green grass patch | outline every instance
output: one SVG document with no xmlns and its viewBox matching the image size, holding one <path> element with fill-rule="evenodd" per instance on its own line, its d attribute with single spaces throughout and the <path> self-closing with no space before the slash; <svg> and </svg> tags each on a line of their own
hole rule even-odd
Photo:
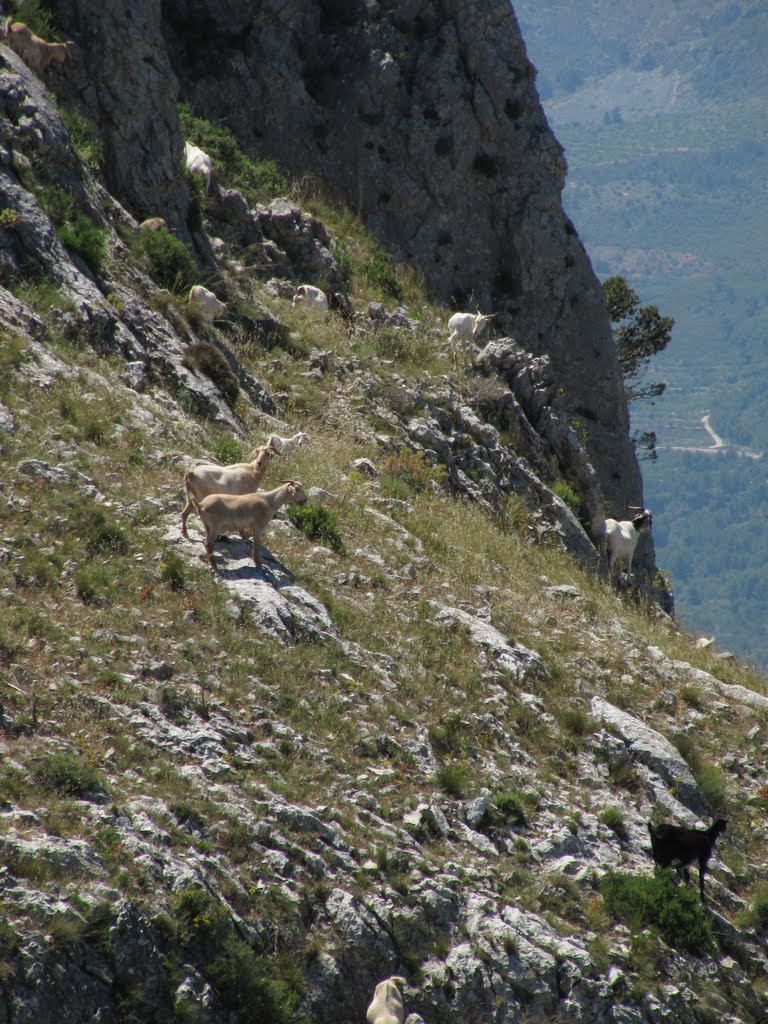
<svg viewBox="0 0 768 1024">
<path fill-rule="evenodd" d="M 51 752 L 41 756 L 32 766 L 32 776 L 35 782 L 45 790 L 67 797 L 83 798 L 102 789 L 101 775 L 96 769 L 77 755 L 65 752 Z"/>
<path fill-rule="evenodd" d="M 104 157 L 103 145 L 96 134 L 94 127 L 90 121 L 74 110 L 63 110 L 62 118 L 69 133 L 73 148 L 78 159 L 86 166 L 93 170 L 98 170 L 103 165 Z"/>
<path fill-rule="evenodd" d="M 626 923 L 636 933 L 648 927 L 654 928 L 668 945 L 676 949 L 699 955 L 714 953 L 715 947 L 711 928 L 706 912 L 697 894 L 692 888 L 678 883 L 675 872 L 670 869 L 656 871 L 653 876 L 639 875 L 611 871 L 602 877 L 600 889 L 606 908 L 611 916 Z"/>
<path fill-rule="evenodd" d="M 68 248 L 82 257 L 94 274 L 98 275 L 103 270 L 106 256 L 106 231 L 94 223 L 90 217 L 76 209 L 74 196 L 59 186 L 49 186 L 38 193 L 38 198 L 53 224 L 60 241 Z"/>
</svg>

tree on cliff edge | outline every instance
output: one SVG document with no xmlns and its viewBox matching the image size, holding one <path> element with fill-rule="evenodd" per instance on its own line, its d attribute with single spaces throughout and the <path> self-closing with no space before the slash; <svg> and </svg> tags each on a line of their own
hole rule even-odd
<svg viewBox="0 0 768 1024">
<path fill-rule="evenodd" d="M 650 382 L 646 376 L 650 360 L 656 354 L 665 349 L 670 341 L 675 319 L 661 316 L 657 307 L 653 305 L 641 307 L 639 297 L 623 277 L 616 275 L 603 282 L 602 289 L 611 322 L 628 403 L 657 398 L 665 391 L 665 382 Z M 654 460 L 657 456 L 655 432 L 649 431 L 632 437 L 633 443 L 641 458 Z"/>
</svg>

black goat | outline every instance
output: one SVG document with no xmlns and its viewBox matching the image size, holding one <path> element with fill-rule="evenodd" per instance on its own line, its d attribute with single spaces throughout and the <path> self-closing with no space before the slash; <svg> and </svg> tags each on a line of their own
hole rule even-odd
<svg viewBox="0 0 768 1024">
<path fill-rule="evenodd" d="M 713 822 L 707 830 L 701 830 L 668 824 L 655 825 L 648 823 L 654 863 L 662 867 L 674 866 L 677 870 L 682 867 L 685 881 L 689 881 L 688 865 L 697 859 L 699 868 L 700 897 L 704 902 L 704 877 L 707 864 L 712 853 L 714 843 L 727 826 L 727 819 L 719 818 Z"/>
</svg>

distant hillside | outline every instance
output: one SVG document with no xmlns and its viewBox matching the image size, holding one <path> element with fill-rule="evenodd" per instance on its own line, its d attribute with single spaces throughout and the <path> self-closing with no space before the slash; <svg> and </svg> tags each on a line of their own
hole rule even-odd
<svg viewBox="0 0 768 1024">
<path fill-rule="evenodd" d="M 693 627 L 717 635 L 720 643 L 768 664 L 768 648 L 756 626 L 768 617 L 768 597 L 761 586 L 746 585 L 741 557 L 734 557 L 735 523 L 747 525 L 750 574 L 765 575 L 768 559 L 760 518 L 765 499 L 764 475 L 755 456 L 768 452 L 768 428 L 763 399 L 768 383 L 768 302 L 764 269 L 768 255 L 768 67 L 764 58 L 768 37 L 768 8 L 762 3 L 667 4 L 596 3 L 576 11 L 565 4 L 524 2 L 515 4 L 550 121 L 566 151 L 569 168 L 564 200 L 600 277 L 623 273 L 645 301 L 676 319 L 672 345 L 654 364 L 653 375 L 669 383 L 665 395 L 655 404 L 632 408 L 633 429 L 657 431 L 659 462 L 644 465 L 645 497 L 657 513 L 654 531 L 659 565 L 673 575 L 678 614 Z M 712 444 L 701 422 L 706 413 L 727 446 L 716 458 L 696 450 Z M 689 540 L 707 554 L 691 559 Z M 696 522 L 693 536 L 682 525 Z"/>
</svg>

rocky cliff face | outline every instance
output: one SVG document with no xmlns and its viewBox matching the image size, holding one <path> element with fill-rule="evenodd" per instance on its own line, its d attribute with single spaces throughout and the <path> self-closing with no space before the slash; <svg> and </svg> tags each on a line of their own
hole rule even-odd
<svg viewBox="0 0 768 1024">
<path fill-rule="evenodd" d="M 138 216 L 161 213 L 186 235 L 187 199 L 174 172 L 182 153 L 173 101 L 186 99 L 199 114 L 231 128 L 249 153 L 276 159 L 292 176 L 312 175 L 359 213 L 368 227 L 399 259 L 419 269 L 434 293 L 457 308 L 482 306 L 497 313 L 496 326 L 533 354 L 548 354 L 562 389 L 563 407 L 581 423 L 607 504 L 617 515 L 642 502 L 642 482 L 631 446 L 622 384 L 599 285 L 575 231 L 563 213 L 560 199 L 566 170 L 562 150 L 549 129 L 535 90 L 535 74 L 508 2 L 411 2 L 392 11 L 375 2 L 208 3 L 167 0 L 163 2 L 90 4 L 85 0 L 61 0 L 55 5 L 62 25 L 79 43 L 83 59 L 68 73 L 78 99 L 105 134 L 110 185 Z M 641 546 L 641 561 L 652 566 L 651 544 Z"/>
<path fill-rule="evenodd" d="M 567 413 L 553 359 L 502 335 L 471 354 L 466 370 L 452 371 L 444 351 L 444 313 L 415 292 L 409 310 L 391 310 L 354 287 L 344 312 L 316 318 L 290 303 L 298 280 L 310 272 L 344 282 L 325 225 L 282 198 L 255 210 L 231 187 L 196 206 L 178 185 L 215 262 L 197 272 L 230 303 L 228 319 L 212 324 L 154 278 L 134 212 L 87 166 L 46 85 L 67 94 L 56 69 L 42 82 L 0 45 L 0 683 L 0 1019 L 10 1024 L 197 1020 L 206 1024 L 360 1022 L 378 980 L 404 975 L 408 1024 L 566 1020 L 581 1024 L 764 1022 L 765 902 L 758 883 L 765 851 L 765 684 L 745 668 L 697 646 L 632 587 L 608 587 L 583 524 L 601 498 L 598 476 Z M 271 465 L 265 485 L 301 478 L 311 500 L 272 521 L 259 571 L 242 539 L 220 539 L 217 574 L 202 562 L 199 523 L 180 536 L 183 472 L 195 459 L 234 461 L 272 432 L 309 440 Z M 649 917 L 634 917 L 603 886 L 606 875 L 631 893 L 654 882 L 646 822 L 662 815 L 693 826 L 727 809 L 730 816 L 706 875 L 707 908 L 671 878 L 658 881 Z M 365 251 L 365 238 L 349 233 L 349 247 Z"/>
</svg>

